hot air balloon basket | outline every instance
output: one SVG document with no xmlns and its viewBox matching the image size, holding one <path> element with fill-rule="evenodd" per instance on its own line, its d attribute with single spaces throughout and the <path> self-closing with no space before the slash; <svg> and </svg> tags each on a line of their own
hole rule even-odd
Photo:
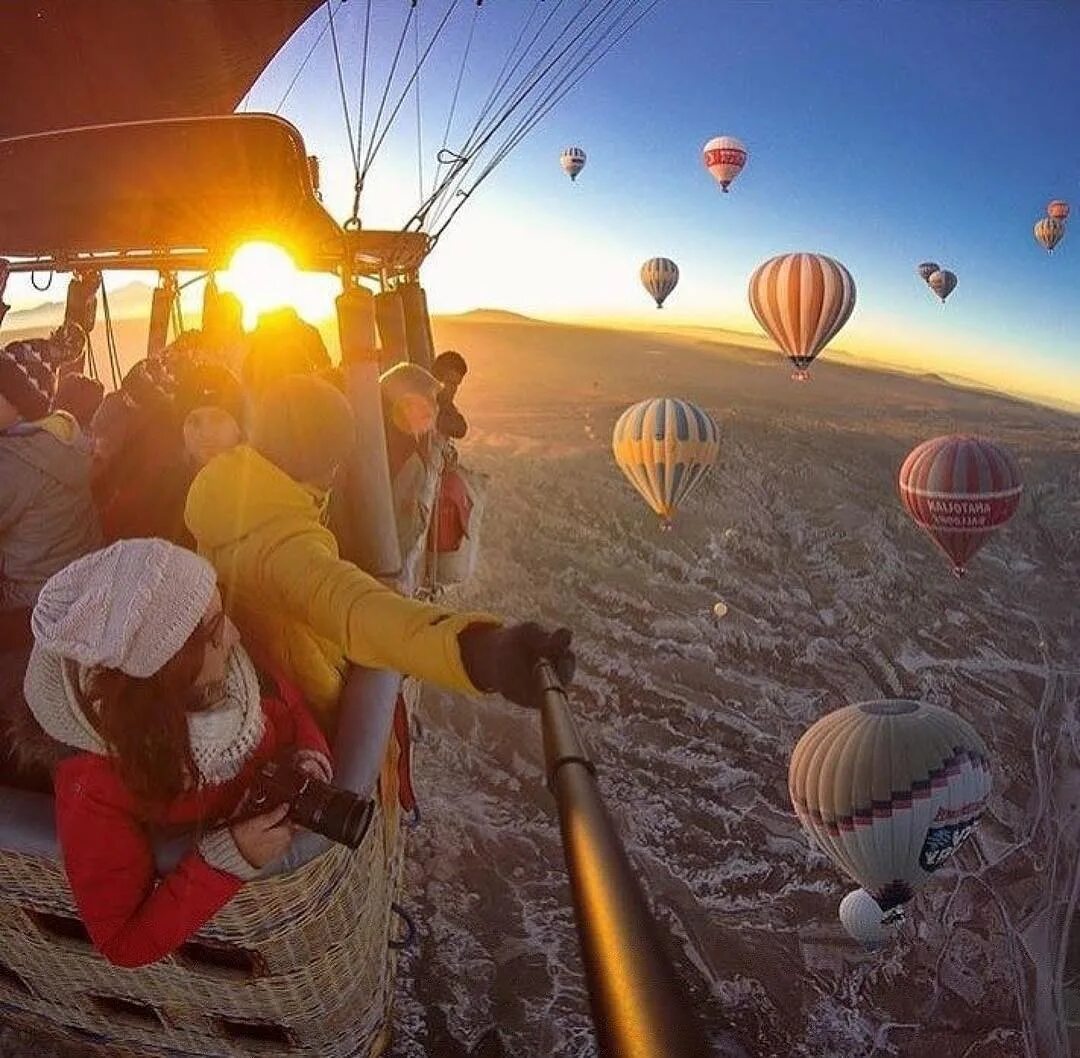
<svg viewBox="0 0 1080 1058">
<path fill-rule="evenodd" d="M 92 948 L 77 913 L 60 863 L 0 848 L 0 1021 L 24 1029 L 38 1039 L 48 1036 L 108 1055 L 174 1056 L 305 1055 L 333 1058 L 374 1058 L 388 1047 L 398 924 L 391 908 L 401 881 L 404 841 L 397 813 L 380 814 L 358 850 L 335 846 L 290 874 L 251 882 L 179 952 L 155 964 L 134 969 L 114 967 Z"/>
</svg>

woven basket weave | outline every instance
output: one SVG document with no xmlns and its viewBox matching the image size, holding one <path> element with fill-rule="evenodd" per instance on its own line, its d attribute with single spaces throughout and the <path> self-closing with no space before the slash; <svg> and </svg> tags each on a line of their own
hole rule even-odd
<svg viewBox="0 0 1080 1058">
<path fill-rule="evenodd" d="M 250 882 L 193 938 L 204 950 L 183 951 L 150 966 L 124 970 L 107 963 L 79 933 L 83 932 L 61 864 L 0 847 L 0 1019 L 41 1036 L 54 1036 L 103 1053 L 166 1056 L 310 1055 L 325 1058 L 374 1058 L 387 1048 L 396 956 L 390 945 L 397 925 L 391 907 L 400 886 L 404 854 L 404 828 L 400 826 L 396 784 L 397 748 L 392 739 L 380 779 L 381 803 L 363 844 L 355 851 L 336 845 L 290 874 Z M 420 689 L 408 681 L 406 699 L 411 707 Z M 212 954 L 225 952 L 233 966 L 218 966 Z"/>
</svg>

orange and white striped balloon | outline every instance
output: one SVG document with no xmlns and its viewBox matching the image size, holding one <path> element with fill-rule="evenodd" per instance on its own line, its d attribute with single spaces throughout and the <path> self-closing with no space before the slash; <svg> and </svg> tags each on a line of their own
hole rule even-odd
<svg viewBox="0 0 1080 1058">
<path fill-rule="evenodd" d="M 808 379 L 808 366 L 836 335 L 850 318 L 856 302 L 856 288 L 852 276 L 844 266 L 828 256 L 809 253 L 790 253 L 771 258 L 759 267 L 750 278 L 748 291 L 750 306 L 759 323 L 791 361 L 796 369 L 792 377 L 800 381 Z"/>
<path fill-rule="evenodd" d="M 1067 220 L 1070 210 L 1069 204 L 1062 200 L 1053 200 L 1048 204 L 1046 212 L 1048 217 L 1054 220 L 1063 222 Z"/>
</svg>

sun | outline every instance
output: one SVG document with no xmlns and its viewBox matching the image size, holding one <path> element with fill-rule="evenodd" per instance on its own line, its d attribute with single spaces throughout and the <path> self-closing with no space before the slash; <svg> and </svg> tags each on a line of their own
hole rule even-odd
<svg viewBox="0 0 1080 1058">
<path fill-rule="evenodd" d="M 240 247 L 233 256 L 227 270 L 217 275 L 219 289 L 233 292 L 241 301 L 244 312 L 244 326 L 251 330 L 262 313 L 284 306 L 291 306 L 308 322 L 317 323 L 331 315 L 334 307 L 335 279 L 330 276 L 303 272 L 297 269 L 291 257 L 281 246 L 268 242 L 250 242 Z"/>
</svg>

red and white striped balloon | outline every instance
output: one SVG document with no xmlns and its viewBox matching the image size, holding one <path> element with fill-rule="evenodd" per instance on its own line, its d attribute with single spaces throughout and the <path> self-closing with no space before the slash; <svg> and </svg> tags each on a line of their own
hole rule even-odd
<svg viewBox="0 0 1080 1058">
<path fill-rule="evenodd" d="M 1018 508 L 1023 487 L 1018 466 L 1008 450 L 990 440 L 968 435 L 946 435 L 926 441 L 914 448 L 904 461 L 899 474 L 900 501 L 914 521 L 925 530 L 951 561 L 955 575 L 962 576 L 969 561 L 997 529 L 1009 521 Z"/>
<path fill-rule="evenodd" d="M 750 278 L 748 291 L 750 306 L 759 323 L 794 364 L 793 378 L 803 382 L 808 378 L 807 367 L 842 328 L 851 316 L 856 300 L 856 288 L 852 276 L 842 264 L 827 256 L 809 253 L 790 253 L 771 258 L 759 267 Z"/>
<path fill-rule="evenodd" d="M 723 192 L 727 193 L 730 185 L 746 164 L 748 153 L 744 145 L 738 139 L 728 136 L 718 136 L 708 141 L 703 147 L 703 158 L 705 166 L 721 186 Z"/>
</svg>

